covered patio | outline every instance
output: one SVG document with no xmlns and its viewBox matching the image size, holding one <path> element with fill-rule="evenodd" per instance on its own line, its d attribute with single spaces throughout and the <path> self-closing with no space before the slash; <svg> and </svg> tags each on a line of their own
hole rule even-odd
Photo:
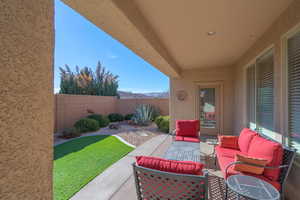
<svg viewBox="0 0 300 200">
<path fill-rule="evenodd" d="M 170 130 L 175 129 L 175 120 L 184 120 L 197 119 L 201 121 L 201 136 L 238 135 L 244 127 L 248 127 L 284 145 L 300 150 L 300 101 L 299 91 L 300 69 L 299 65 L 300 55 L 300 0 L 255 0 L 247 1 L 235 0 L 205 1 L 193 0 L 189 1 L 169 0 L 62 0 L 69 6 L 165 74 L 170 78 L 170 115 L 171 119 Z M 12 1 L 0 1 L 0 49 L 1 59 L 0 88 L 1 170 L 1 199 L 42 199 L 49 200 L 53 198 L 52 191 L 54 105 L 53 86 L 54 12 L 53 0 L 27 1 L 18 0 Z M 128 164 L 116 167 L 126 175 L 115 189 L 106 188 L 107 197 L 113 199 L 123 199 L 125 195 L 134 199 L 135 192 L 130 167 L 134 154 L 125 159 Z M 293 164 L 287 181 L 286 198 L 290 200 L 299 199 L 300 170 L 299 152 Z M 163 155 L 171 139 L 167 137 L 139 150 L 148 155 Z M 200 148 L 204 153 L 213 151 L 202 140 Z M 74 199 L 81 199 L 75 195 Z"/>
<path fill-rule="evenodd" d="M 133 174 L 132 165 L 135 161 L 135 156 L 143 155 L 148 156 L 163 157 L 173 141 L 172 135 L 160 135 L 153 138 L 142 145 L 113 165 L 97 177 L 78 192 L 70 199 L 75 200 L 95 200 L 104 199 L 117 200 L 121 199 L 128 200 L 137 199 L 136 187 Z M 206 143 L 208 141 L 216 139 L 217 138 L 203 136 L 200 140 L 204 141 L 199 144 L 201 151 L 201 158 L 206 164 L 205 168 L 209 171 L 209 199 L 220 200 L 225 199 L 225 183 L 221 171 L 214 163 L 214 159 L 212 156 L 214 146 Z M 229 199 L 233 199 L 236 198 L 235 193 L 230 193 Z"/>
</svg>

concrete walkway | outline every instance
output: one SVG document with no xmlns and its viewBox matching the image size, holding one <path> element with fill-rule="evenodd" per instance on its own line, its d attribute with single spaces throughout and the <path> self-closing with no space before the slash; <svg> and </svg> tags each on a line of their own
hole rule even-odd
<svg viewBox="0 0 300 200">
<path fill-rule="evenodd" d="M 114 164 L 94 179 L 73 196 L 70 200 L 108 200 L 112 199 L 117 200 L 132 200 L 136 199 L 135 186 L 133 176 L 133 172 L 131 164 L 135 161 L 135 156 L 142 155 L 162 156 L 167 149 L 170 145 L 172 141 L 171 136 L 167 135 L 159 135 L 154 137 L 143 144 Z"/>
</svg>

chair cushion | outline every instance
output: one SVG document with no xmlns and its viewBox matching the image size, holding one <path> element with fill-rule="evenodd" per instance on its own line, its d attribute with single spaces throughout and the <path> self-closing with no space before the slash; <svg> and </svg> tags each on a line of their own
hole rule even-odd
<svg viewBox="0 0 300 200">
<path fill-rule="evenodd" d="M 238 145 L 240 150 L 244 153 L 248 153 L 250 143 L 253 138 L 258 135 L 257 133 L 247 128 L 245 128 L 241 131 L 238 141 Z"/>
<path fill-rule="evenodd" d="M 242 153 L 238 150 L 229 148 L 224 148 L 219 145 L 215 147 L 215 150 L 218 156 L 218 158 L 221 157 L 228 157 L 233 159 L 237 153 Z"/>
<path fill-rule="evenodd" d="M 248 153 L 249 156 L 254 157 L 262 158 L 267 160 L 268 162 L 267 166 L 278 166 L 282 164 L 283 154 L 283 149 L 282 145 L 276 142 L 271 141 L 259 136 L 255 136 L 251 142 Z M 277 181 L 279 177 L 280 173 L 280 169 L 265 169 L 263 174 L 268 178 L 273 181 Z"/>
<path fill-rule="evenodd" d="M 235 157 L 235 162 L 237 162 L 239 161 L 251 164 L 255 164 L 258 165 L 263 166 L 263 167 L 259 167 L 249 165 L 245 164 L 238 164 L 234 165 L 234 170 L 237 171 L 246 172 L 248 173 L 260 175 L 263 174 L 264 170 L 264 168 L 263 168 L 268 163 L 268 161 L 264 159 L 255 158 L 247 156 L 242 155 L 240 154 L 236 154 Z"/>
<path fill-rule="evenodd" d="M 224 148 L 230 148 L 239 150 L 238 141 L 239 137 L 237 136 L 230 136 L 220 135 L 222 136 L 218 136 L 219 145 Z"/>
<path fill-rule="evenodd" d="M 189 161 L 182 161 L 168 160 L 160 158 L 155 157 L 143 156 L 137 156 L 136 159 L 137 164 L 140 166 L 152 169 L 168 172 L 183 174 L 199 175 L 203 175 L 202 168 L 203 170 L 204 165 L 201 163 Z"/>
<path fill-rule="evenodd" d="M 177 120 L 176 123 L 176 136 L 194 137 L 199 138 L 198 133 L 200 129 L 200 124 L 199 120 Z"/>
<path fill-rule="evenodd" d="M 200 143 L 200 139 L 199 138 L 191 137 L 183 137 L 183 140 L 187 142 L 191 142 Z"/>
<path fill-rule="evenodd" d="M 184 141 L 184 137 L 182 136 L 175 136 L 175 140 L 178 141 Z"/>
<path fill-rule="evenodd" d="M 176 141 L 180 141 L 191 142 L 200 143 L 200 139 L 199 138 L 191 137 L 176 136 L 175 135 L 175 139 Z"/>
</svg>

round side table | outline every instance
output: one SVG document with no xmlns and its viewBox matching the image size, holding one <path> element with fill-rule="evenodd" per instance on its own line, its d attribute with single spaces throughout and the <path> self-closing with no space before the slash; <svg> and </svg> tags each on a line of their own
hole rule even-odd
<svg viewBox="0 0 300 200">
<path fill-rule="evenodd" d="M 228 188 L 229 188 L 237 194 L 239 199 L 240 196 L 248 198 L 255 200 L 279 200 L 280 198 L 280 194 L 276 188 L 267 182 L 252 176 L 242 175 L 233 175 L 229 177 L 228 177 L 226 181 L 226 200 L 227 198 L 227 193 Z"/>
</svg>

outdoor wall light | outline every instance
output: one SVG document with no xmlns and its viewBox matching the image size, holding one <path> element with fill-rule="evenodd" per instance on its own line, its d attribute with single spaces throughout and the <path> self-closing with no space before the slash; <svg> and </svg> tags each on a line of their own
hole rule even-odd
<svg viewBox="0 0 300 200">
<path fill-rule="evenodd" d="M 217 33 L 214 31 L 210 31 L 206 33 L 208 34 L 206 35 L 211 36 L 213 36 Z"/>
</svg>

